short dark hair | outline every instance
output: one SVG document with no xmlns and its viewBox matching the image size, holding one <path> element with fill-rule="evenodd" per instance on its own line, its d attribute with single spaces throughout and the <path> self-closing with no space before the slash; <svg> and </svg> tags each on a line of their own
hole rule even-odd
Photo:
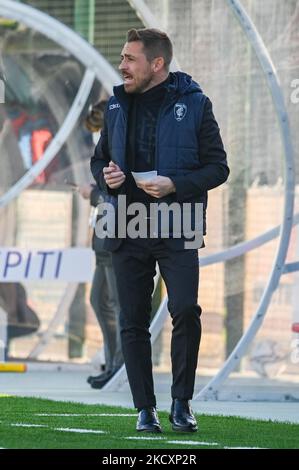
<svg viewBox="0 0 299 470">
<path fill-rule="evenodd" d="M 157 57 L 163 57 L 165 64 L 165 68 L 168 69 L 172 59 L 173 53 L 173 49 L 172 44 L 169 38 L 166 33 L 157 29 L 153 28 L 144 28 L 142 29 L 130 29 L 127 33 L 127 42 L 131 42 L 138 41 L 142 42 L 145 54 L 148 61 L 150 61 Z"/>
<path fill-rule="evenodd" d="M 84 121 L 84 123 L 87 129 L 91 132 L 97 132 L 103 127 L 104 121 L 104 114 L 107 103 L 107 100 L 104 100 L 104 99 L 93 105 L 91 109 L 89 111 Z"/>
</svg>

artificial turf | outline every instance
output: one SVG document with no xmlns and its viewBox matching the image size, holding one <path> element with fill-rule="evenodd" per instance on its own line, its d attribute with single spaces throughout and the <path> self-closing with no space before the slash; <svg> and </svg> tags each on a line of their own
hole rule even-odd
<svg viewBox="0 0 299 470">
<path fill-rule="evenodd" d="M 8 449 L 186 449 L 207 448 L 211 449 L 244 447 L 257 448 L 284 449 L 299 448 L 299 425 L 295 424 L 267 421 L 250 420 L 236 417 L 197 415 L 200 430 L 196 433 L 181 433 L 172 431 L 168 418 L 168 413 L 159 411 L 159 416 L 163 430 L 163 434 L 137 433 L 135 429 L 137 414 L 135 410 L 125 408 L 102 405 L 88 405 L 69 402 L 61 402 L 32 398 L 8 397 L 2 396 L 0 400 L 0 447 Z M 109 414 L 109 416 L 92 416 L 95 414 Z M 118 414 L 128 414 L 133 416 L 115 416 Z M 60 413 L 67 416 L 54 416 Z M 39 416 L 45 413 L 49 416 Z M 98 431 L 93 433 L 88 431 Z"/>
</svg>

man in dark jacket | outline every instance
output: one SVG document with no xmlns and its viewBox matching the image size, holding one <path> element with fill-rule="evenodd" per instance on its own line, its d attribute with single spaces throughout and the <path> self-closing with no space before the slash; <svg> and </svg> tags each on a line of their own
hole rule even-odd
<svg viewBox="0 0 299 470">
<path fill-rule="evenodd" d="M 123 227 L 118 226 L 116 236 L 107 240 L 105 247 L 111 250 L 117 279 L 121 310 L 121 333 L 124 358 L 134 403 L 139 412 L 136 430 L 141 431 L 162 432 L 156 411 L 156 401 L 153 385 L 149 323 L 156 260 L 168 292 L 168 306 L 173 325 L 171 352 L 173 380 L 170 419 L 174 430 L 191 432 L 197 430 L 197 423 L 190 407 L 190 400 L 193 395 L 201 330 L 200 316 L 201 309 L 197 302 L 199 274 L 197 247 L 187 248 L 185 232 L 181 231 L 179 238 L 169 222 L 167 235 L 162 233 L 161 222 L 156 223 L 157 230 L 151 231 L 152 204 L 168 207 L 176 202 L 183 214 L 186 207 L 191 211 L 191 221 L 195 222 L 199 203 L 203 206 L 203 228 L 205 232 L 205 213 L 207 202 L 207 191 L 225 182 L 229 173 L 224 150 L 217 123 L 214 117 L 211 103 L 191 77 L 181 72 L 169 73 L 169 67 L 172 57 L 172 45 L 166 34 L 155 29 L 129 30 L 121 56 L 120 70 L 125 84 L 114 88 L 114 95 L 108 103 L 103 131 L 91 162 L 92 173 L 99 186 L 115 197 L 115 206 L 123 207 L 119 197 L 125 195 L 128 209 L 137 203 L 144 207 L 150 235 L 136 237 L 129 232 L 133 211 L 126 210 L 127 237 L 123 237 Z M 157 175 L 150 180 L 144 179 L 136 183 L 131 172 L 147 172 L 157 170 Z"/>
</svg>

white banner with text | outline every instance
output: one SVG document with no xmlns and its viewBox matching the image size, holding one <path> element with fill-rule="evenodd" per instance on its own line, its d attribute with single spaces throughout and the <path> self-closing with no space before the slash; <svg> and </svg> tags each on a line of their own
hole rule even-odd
<svg viewBox="0 0 299 470">
<path fill-rule="evenodd" d="M 93 251 L 89 248 L 46 249 L 39 249 L 32 250 L 15 247 L 0 247 L 0 282 L 44 281 L 90 282 L 92 278 L 95 264 L 95 256 Z"/>
</svg>

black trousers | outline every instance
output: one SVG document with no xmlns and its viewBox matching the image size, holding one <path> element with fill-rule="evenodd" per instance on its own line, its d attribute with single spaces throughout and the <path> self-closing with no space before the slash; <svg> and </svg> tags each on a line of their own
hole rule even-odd
<svg viewBox="0 0 299 470">
<path fill-rule="evenodd" d="M 186 399 L 191 399 L 193 395 L 195 377 L 201 333 L 201 326 L 200 319 L 201 309 L 197 302 L 199 277 L 198 251 L 194 249 L 181 249 L 175 251 L 169 248 L 169 239 L 167 244 L 162 239 L 126 239 L 117 251 L 113 252 L 112 259 L 116 275 L 121 309 L 120 322 L 123 353 L 129 382 L 135 407 L 139 409 L 156 405 L 154 390 L 152 368 L 150 335 L 149 331 L 151 306 L 151 297 L 154 286 L 155 265 L 157 260 L 160 271 L 166 285 L 169 300 L 168 309 L 171 315 L 173 327 L 171 345 L 172 374 L 173 378 L 171 393 L 173 398 Z"/>
<path fill-rule="evenodd" d="M 97 263 L 93 278 L 90 296 L 90 301 L 93 308 L 102 331 L 104 342 L 105 361 L 106 371 L 112 371 L 118 369 L 123 363 L 122 349 L 121 345 L 119 323 L 119 318 L 120 308 L 118 299 L 115 275 L 112 264 L 104 259 Z"/>
</svg>

